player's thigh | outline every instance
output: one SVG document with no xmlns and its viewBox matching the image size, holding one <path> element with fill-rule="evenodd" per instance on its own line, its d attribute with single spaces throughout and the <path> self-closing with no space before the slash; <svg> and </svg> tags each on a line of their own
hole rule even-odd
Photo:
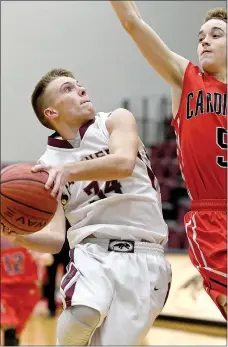
<svg viewBox="0 0 228 347">
<path fill-rule="evenodd" d="M 26 290 L 27 296 L 26 295 L 27 300 L 25 301 L 23 306 L 24 308 L 27 312 L 31 312 L 34 308 L 40 299 L 41 297 L 41 291 L 39 286 L 35 284 L 32 284 L 28 286 L 25 286 L 24 293 Z"/>
<path fill-rule="evenodd" d="M 80 305 L 90 307 L 100 312 L 102 316 L 108 312 L 111 301 L 112 301 L 113 291 L 112 281 L 105 266 L 105 261 L 100 260 L 99 249 L 96 244 L 90 247 L 86 245 L 81 245 L 70 252 L 71 254 L 71 259 L 67 269 L 67 273 L 63 276 L 60 288 L 60 291 L 63 303 L 65 309 L 76 305 Z"/>
<path fill-rule="evenodd" d="M 227 247 L 226 224 L 225 222 L 226 218 L 224 213 L 219 211 L 211 211 L 203 212 L 190 212 L 185 216 L 186 228 L 189 241 L 189 255 L 193 265 L 197 267 L 198 270 L 201 274 L 204 282 L 204 286 L 208 293 L 212 290 L 219 293 L 226 295 L 227 289 Z M 215 298 L 213 298 L 214 302 Z"/>
<path fill-rule="evenodd" d="M 185 223 L 186 231 L 189 242 L 189 255 L 192 262 L 194 266 L 211 269 L 225 274 L 227 273 L 227 242 L 226 219 L 226 215 L 221 211 L 196 211 L 192 212 L 188 212 L 185 216 Z"/>
<path fill-rule="evenodd" d="M 128 280 L 117 287 L 108 315 L 100 328 L 96 331 L 91 344 L 102 345 L 139 345 L 147 334 L 157 316 L 161 311 L 165 303 L 171 280 L 171 271 L 169 263 L 162 256 L 155 254 L 139 254 L 138 265 L 135 263 L 133 258 L 126 265 L 122 280 L 125 276 Z M 129 273 L 132 274 L 130 281 Z"/>
<path fill-rule="evenodd" d="M 30 284 L 32 285 L 25 285 L 23 289 L 22 287 L 20 292 L 21 296 L 24 295 L 24 299 L 19 301 L 20 307 L 21 307 L 19 325 L 18 323 L 17 330 L 17 334 L 20 335 L 24 328 L 27 322 L 31 316 L 36 306 L 40 299 L 40 288 L 34 284 Z"/>
</svg>

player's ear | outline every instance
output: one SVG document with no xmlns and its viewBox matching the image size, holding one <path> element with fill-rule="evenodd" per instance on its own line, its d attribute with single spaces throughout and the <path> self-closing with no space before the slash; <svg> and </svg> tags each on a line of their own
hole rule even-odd
<svg viewBox="0 0 228 347">
<path fill-rule="evenodd" d="M 45 109 L 44 112 L 45 117 L 49 119 L 53 119 L 57 118 L 59 114 L 57 113 L 59 112 L 54 109 L 49 107 L 50 108 Z"/>
</svg>

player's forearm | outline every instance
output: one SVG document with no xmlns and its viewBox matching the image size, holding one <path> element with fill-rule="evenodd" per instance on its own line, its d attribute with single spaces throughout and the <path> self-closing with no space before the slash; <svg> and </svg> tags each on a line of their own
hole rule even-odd
<svg viewBox="0 0 228 347">
<path fill-rule="evenodd" d="M 68 181 L 85 181 L 83 180 L 94 181 L 101 180 L 105 181 L 122 179 L 127 177 L 131 175 L 135 165 L 135 161 L 127 158 L 128 157 L 114 154 L 111 154 L 106 156 L 99 158 L 86 161 L 76 162 L 78 163 L 67 164 L 67 171 L 69 172 Z"/>
<path fill-rule="evenodd" d="M 141 15 L 134 1 L 130 1 L 130 5 L 132 8 L 135 14 L 140 18 L 141 18 Z"/>
<path fill-rule="evenodd" d="M 112 6 L 118 17 L 123 26 L 127 29 L 136 18 L 141 18 L 141 16 L 138 9 L 137 10 L 136 4 L 132 1 L 110 1 Z"/>
<path fill-rule="evenodd" d="M 48 253 L 52 254 L 59 253 L 62 247 L 64 240 L 60 235 L 55 235 L 53 231 L 53 235 L 52 237 L 51 233 L 46 233 L 46 234 L 41 231 L 36 233 L 28 235 L 16 235 L 14 242 L 15 243 L 19 246 L 39 252 L 44 253 Z"/>
</svg>

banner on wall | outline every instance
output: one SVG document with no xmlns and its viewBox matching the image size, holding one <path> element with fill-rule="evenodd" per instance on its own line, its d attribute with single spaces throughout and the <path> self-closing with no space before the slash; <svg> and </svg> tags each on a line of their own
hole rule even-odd
<svg viewBox="0 0 228 347">
<path fill-rule="evenodd" d="M 187 254 L 166 254 L 166 258 L 170 263 L 172 267 L 172 282 L 170 290 L 170 293 L 165 306 L 162 312 L 163 315 L 170 315 L 180 317 L 215 321 L 216 322 L 225 322 L 225 320 L 216 306 L 203 287 L 201 276 L 197 269 L 192 264 Z"/>
</svg>

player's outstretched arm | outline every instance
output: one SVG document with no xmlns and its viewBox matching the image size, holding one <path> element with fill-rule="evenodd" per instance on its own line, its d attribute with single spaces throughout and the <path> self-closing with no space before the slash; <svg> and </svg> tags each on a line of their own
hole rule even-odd
<svg viewBox="0 0 228 347">
<path fill-rule="evenodd" d="M 112 6 L 124 28 L 135 42 L 142 54 L 156 71 L 162 77 L 172 86 L 182 88 L 184 73 L 189 62 L 188 60 L 171 51 L 156 33 L 142 18 L 134 2 L 132 1 L 110 1 Z"/>
<path fill-rule="evenodd" d="M 59 253 L 62 247 L 65 240 L 65 233 L 66 229 L 65 224 L 65 217 L 62 205 L 59 203 L 56 213 L 52 220 L 46 227 L 39 231 L 35 233 L 28 235 L 19 235 L 13 232 L 8 235 L 7 229 L 1 223 L 1 235 L 8 238 L 11 241 L 19 246 L 24 247 L 31 250 L 43 253 L 50 253 L 52 254 Z"/>
</svg>

